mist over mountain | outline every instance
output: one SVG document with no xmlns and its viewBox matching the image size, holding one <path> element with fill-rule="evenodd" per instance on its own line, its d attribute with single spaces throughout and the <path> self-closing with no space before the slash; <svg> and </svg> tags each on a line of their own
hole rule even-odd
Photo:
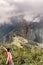
<svg viewBox="0 0 43 65">
<path fill-rule="evenodd" d="M 4 37 L 2 36 L 4 36 L 8 34 L 12 31 L 15 30 L 16 34 L 19 35 L 20 35 L 26 38 L 27 39 L 29 39 L 34 41 L 36 37 L 38 38 L 39 36 L 41 44 L 43 41 L 43 17 L 39 15 L 35 16 L 33 20 L 31 21 L 26 21 L 28 20 L 24 19 L 24 15 L 20 15 L 18 16 L 13 17 L 9 20 L 11 20 L 10 23 L 8 23 L 0 24 L 0 39 Z M 37 23 L 37 19 L 34 23 L 34 21 L 36 18 L 40 18 L 40 19 Z"/>
<path fill-rule="evenodd" d="M 12 20 L 10 24 L 8 23 L 9 24 L 5 23 L 1 25 L 0 23 L 0 40 L 4 37 L 2 36 L 7 36 L 13 29 L 16 30 L 18 25 L 18 21 L 17 23 L 14 19 L 14 21 Z"/>
<path fill-rule="evenodd" d="M 40 21 L 38 23 L 37 21 L 35 22 L 34 23 L 35 17 L 33 21 L 29 22 L 22 18 L 19 23 L 18 30 L 17 29 L 17 34 L 18 34 L 26 38 L 34 41 L 35 39 L 38 43 L 38 40 L 36 40 L 36 38 L 39 39 L 42 44 L 43 42 L 43 17 L 40 17 Z"/>
<path fill-rule="evenodd" d="M 33 41 L 34 41 L 36 37 L 38 37 L 42 40 L 40 41 L 42 44 L 43 40 L 43 16 L 38 15 L 34 16 L 32 22 L 31 20 L 29 21 L 28 19 L 28 22 L 26 18 L 23 18 L 26 16 L 22 14 L 23 15 L 20 15 L 13 17 L 10 19 L 10 23 L 6 23 L 0 24 L 0 39 L 4 37 L 2 36 L 5 36 L 9 34 L 10 32 L 14 30 L 15 31 L 17 35 L 21 35 L 23 37 L 27 39 L 29 39 Z M 38 41 L 37 40 L 37 42 L 38 42 Z"/>
</svg>

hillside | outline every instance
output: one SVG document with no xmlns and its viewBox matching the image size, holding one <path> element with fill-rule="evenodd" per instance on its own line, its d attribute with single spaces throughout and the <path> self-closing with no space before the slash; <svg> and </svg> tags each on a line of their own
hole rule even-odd
<svg viewBox="0 0 43 65">
<path fill-rule="evenodd" d="M 14 30 L 15 32 L 17 29 L 18 23 L 14 21 L 13 23 L 13 20 L 11 24 L 6 24 L 5 22 L 2 26 L 0 23 L 0 41 L 1 41 L 3 37 L 8 35 L 10 32 Z"/>
<path fill-rule="evenodd" d="M 25 38 L 28 39 L 33 40 L 31 41 L 42 43 L 43 41 L 43 21 L 41 19 L 40 22 L 31 22 L 29 23 L 25 20 L 23 18 L 19 24 L 17 31 L 15 31 L 17 35 L 20 35 Z M 40 41 L 39 42 L 39 40 L 40 40 Z"/>
<path fill-rule="evenodd" d="M 11 37 L 6 40 L 10 39 L 10 40 L 13 39 L 13 41 L 11 43 L 7 42 L 2 41 L 4 42 L 2 43 L 0 43 L 0 47 L 2 45 L 6 47 L 6 48 L 10 48 L 11 49 L 12 57 L 13 55 L 13 60 L 15 64 L 16 65 L 43 65 L 43 47 L 41 47 L 40 48 L 39 43 L 34 42 L 31 40 L 25 38 L 21 36 L 14 33 L 14 32 L 13 30 L 12 34 L 8 35 Z M 0 48 L 0 65 L 5 65 L 6 60 L 5 51 L 4 50 Z M 6 37 L 4 38 L 6 39 Z M 3 60 L 3 58 L 4 58 L 4 59 Z"/>
<path fill-rule="evenodd" d="M 43 51 L 40 47 L 36 45 L 38 43 L 35 44 L 31 41 L 27 41 L 27 39 L 22 38 L 24 37 L 17 36 L 13 38 L 13 42 L 11 43 L 3 43 L 5 44 L 0 43 L 0 45 L 2 45 L 6 47 L 6 48 L 10 48 L 11 49 L 12 57 L 13 55 L 13 60 L 15 64 L 16 65 L 43 65 Z M 4 50 L 0 48 L 0 65 L 5 65 L 6 60 L 5 51 Z M 4 59 L 3 60 L 3 58 L 4 58 Z"/>
<path fill-rule="evenodd" d="M 14 33 L 27 39 L 34 41 L 34 42 L 43 43 L 43 19 L 40 20 L 40 22 L 35 22 L 31 21 L 33 22 L 28 22 L 25 20 L 21 18 L 20 21 L 18 18 L 16 21 L 16 17 L 13 21 L 12 19 L 11 22 L 13 24 L 5 24 L 0 26 L 0 41 L 2 41 L 3 37 L 7 36 L 8 34 L 9 36 L 9 33 L 14 31 Z"/>
</svg>

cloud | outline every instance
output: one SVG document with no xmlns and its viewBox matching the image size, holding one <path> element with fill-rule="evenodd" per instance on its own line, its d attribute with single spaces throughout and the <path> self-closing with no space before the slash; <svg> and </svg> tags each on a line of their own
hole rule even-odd
<svg viewBox="0 0 43 65">
<path fill-rule="evenodd" d="M 33 20 L 33 22 L 40 22 L 40 19 L 39 18 L 35 18 L 37 19 Z"/>
<path fill-rule="evenodd" d="M 10 21 L 11 17 L 17 16 L 23 14 L 24 14 L 24 18 L 29 21 L 32 21 L 36 15 L 41 14 L 39 15 L 43 15 L 43 0 L 0 0 L 0 24 L 6 22 L 6 23 L 10 23 L 11 19 Z M 36 19 L 38 19 L 37 17 Z M 35 20 L 34 19 L 34 21 L 35 21 Z"/>
<path fill-rule="evenodd" d="M 14 2 L 19 3 L 23 2 L 25 0 L 14 0 Z"/>
<path fill-rule="evenodd" d="M 10 17 L 14 16 L 17 9 L 15 5 L 14 6 L 9 4 L 11 4 L 11 2 L 6 1 L 8 0 L 4 1 L 6 0 L 1 0 L 0 3 L 0 23 L 4 23 L 5 22 L 9 23 L 10 19 Z"/>
<path fill-rule="evenodd" d="M 31 22 L 33 19 L 33 15 L 26 14 L 24 17 L 25 20 Z"/>
</svg>

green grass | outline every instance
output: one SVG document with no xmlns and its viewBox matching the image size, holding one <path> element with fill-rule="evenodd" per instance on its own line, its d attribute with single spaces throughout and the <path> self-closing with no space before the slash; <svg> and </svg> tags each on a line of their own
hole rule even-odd
<svg viewBox="0 0 43 65">
<path fill-rule="evenodd" d="M 32 48 L 24 46 L 22 47 L 24 48 L 19 48 L 19 47 L 13 44 L 4 44 L 2 45 L 6 47 L 6 48 L 10 47 L 11 48 L 11 52 L 13 57 L 13 62 L 14 60 L 15 65 L 43 65 L 43 50 L 42 50 L 39 48 Z M 6 59 L 5 51 L 2 49 L 0 49 L 0 65 L 5 65 Z"/>
</svg>

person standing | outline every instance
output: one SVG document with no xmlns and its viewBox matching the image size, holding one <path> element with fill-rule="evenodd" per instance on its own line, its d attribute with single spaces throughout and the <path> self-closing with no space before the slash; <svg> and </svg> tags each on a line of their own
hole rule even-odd
<svg viewBox="0 0 43 65">
<path fill-rule="evenodd" d="M 7 49 L 3 46 L 0 47 L 6 51 L 6 55 L 7 59 L 6 61 L 6 65 L 14 65 L 14 63 L 12 57 L 10 50 L 10 48 L 7 48 Z"/>
</svg>

